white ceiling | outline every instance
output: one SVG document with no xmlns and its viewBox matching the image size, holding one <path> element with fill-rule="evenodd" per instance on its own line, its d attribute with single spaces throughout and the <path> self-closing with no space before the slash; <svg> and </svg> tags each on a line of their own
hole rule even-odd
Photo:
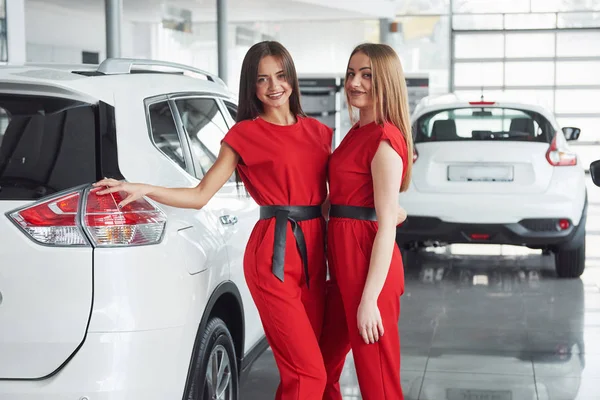
<svg viewBox="0 0 600 400">
<path fill-rule="evenodd" d="M 226 0 L 228 18 L 230 22 L 295 21 L 329 20 L 393 18 L 399 0 L 232 0 Z M 192 10 L 192 17 L 194 21 L 216 21 L 216 0 L 122 0 L 123 6 L 123 17 L 128 20 L 137 21 L 160 21 L 162 12 L 162 8 L 165 3 L 171 6 Z M 68 9 L 97 13 L 104 12 L 105 0 L 26 0 L 26 4 L 32 2 L 58 6 Z"/>
</svg>

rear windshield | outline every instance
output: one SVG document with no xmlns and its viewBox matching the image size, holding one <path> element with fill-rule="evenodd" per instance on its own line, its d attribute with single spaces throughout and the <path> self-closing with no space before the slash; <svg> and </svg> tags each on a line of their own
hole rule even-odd
<svg viewBox="0 0 600 400">
<path fill-rule="evenodd" d="M 508 108 L 490 107 L 470 107 L 439 110 L 425 114 L 418 119 L 414 128 L 415 142 L 466 141 L 484 140 L 489 141 L 519 141 L 550 142 L 553 135 L 553 127 L 544 117 L 537 113 L 529 111 Z"/>
<path fill-rule="evenodd" d="M 96 128 L 97 106 L 70 100 L 48 97 L 0 94 L 0 200 L 32 200 L 85 183 L 93 182 L 96 178 Z"/>
</svg>

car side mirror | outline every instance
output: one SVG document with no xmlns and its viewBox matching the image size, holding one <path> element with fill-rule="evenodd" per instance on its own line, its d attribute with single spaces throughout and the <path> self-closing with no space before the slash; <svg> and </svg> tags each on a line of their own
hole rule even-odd
<svg viewBox="0 0 600 400">
<path fill-rule="evenodd" d="M 565 137 L 567 141 L 573 141 L 578 139 L 580 135 L 581 131 L 579 128 L 573 127 L 563 127 L 562 130 Z"/>
<path fill-rule="evenodd" d="M 592 162 L 590 166 L 590 173 L 593 181 L 595 185 L 600 186 L 600 160 L 595 160 L 597 161 Z"/>
</svg>

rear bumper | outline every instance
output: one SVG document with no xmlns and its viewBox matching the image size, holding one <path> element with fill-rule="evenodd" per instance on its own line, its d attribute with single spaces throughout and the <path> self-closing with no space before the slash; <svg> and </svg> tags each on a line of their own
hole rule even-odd
<svg viewBox="0 0 600 400">
<path fill-rule="evenodd" d="M 413 187 L 400 195 L 399 202 L 406 210 L 409 217 L 406 222 L 397 229 L 397 240 L 400 245 L 405 243 L 435 241 L 443 243 L 480 243 L 522 245 L 537 247 L 557 247 L 561 249 L 569 249 L 583 240 L 585 231 L 585 217 L 587 213 L 587 196 L 584 182 L 570 174 L 568 170 L 556 170 L 551 184 L 546 192 L 533 194 L 469 193 L 431 193 L 419 192 Z M 569 220 L 569 227 L 565 229 L 558 229 L 558 220 Z"/>
<path fill-rule="evenodd" d="M 191 346 L 186 350 L 182 340 L 184 328 L 174 328 L 152 331 L 113 333 L 89 333 L 81 349 L 59 372 L 49 378 L 33 381 L 0 381 L 0 399 L 21 400 L 78 400 L 86 398 L 90 400 L 126 400 L 137 399 L 154 400 L 177 399 L 182 397 L 191 353 Z"/>
<path fill-rule="evenodd" d="M 399 199 L 399 204 L 406 209 L 409 216 L 436 217 L 445 222 L 479 224 L 511 224 L 518 223 L 524 219 L 539 219 L 566 218 L 571 220 L 574 225 L 578 225 L 586 199 L 586 190 L 585 177 L 583 173 L 575 178 L 564 171 L 555 171 L 556 177 L 552 181 L 547 190 L 542 193 L 520 193 L 452 192 L 419 192 L 412 184 L 407 191 L 400 194 Z"/>
<path fill-rule="evenodd" d="M 486 224 L 446 222 L 434 217 L 421 217 L 417 216 L 408 218 L 405 223 L 397 228 L 397 242 L 401 245 L 412 242 L 426 242 L 430 241 L 450 244 L 455 243 L 480 243 L 539 246 L 543 247 L 562 244 L 569 241 L 574 237 L 578 227 L 571 224 L 568 229 L 561 230 L 557 228 L 558 220 L 546 219 L 535 219 L 523 220 L 517 223 L 499 224 Z"/>
</svg>

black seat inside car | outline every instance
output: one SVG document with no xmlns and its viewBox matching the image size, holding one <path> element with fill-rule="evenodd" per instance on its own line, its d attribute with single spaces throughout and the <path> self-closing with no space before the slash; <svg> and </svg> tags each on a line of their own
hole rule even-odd
<svg viewBox="0 0 600 400">
<path fill-rule="evenodd" d="M 510 131 L 524 132 L 532 136 L 536 135 L 535 134 L 534 123 L 533 119 L 529 118 L 512 118 L 510 126 Z"/>
<path fill-rule="evenodd" d="M 431 139 L 434 140 L 442 140 L 440 141 L 449 140 L 457 140 L 458 138 L 456 126 L 455 122 L 452 118 L 448 120 L 435 120 L 432 128 Z"/>
</svg>

